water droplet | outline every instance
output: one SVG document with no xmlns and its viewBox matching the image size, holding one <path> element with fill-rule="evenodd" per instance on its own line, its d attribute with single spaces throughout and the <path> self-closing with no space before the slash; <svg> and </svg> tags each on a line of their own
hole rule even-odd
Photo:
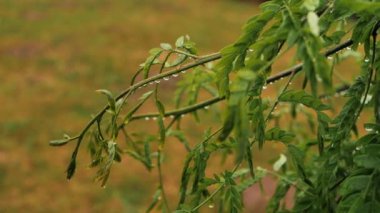
<svg viewBox="0 0 380 213">
<path fill-rule="evenodd" d="M 261 88 L 264 90 L 268 89 L 267 88 L 267 86 L 265 85 Z"/>
<path fill-rule="evenodd" d="M 163 80 L 167 81 L 171 78 L 168 77 L 164 77 Z"/>
<path fill-rule="evenodd" d="M 367 57 L 366 59 L 365 57 L 364 62 L 368 63 L 370 61 Z"/>
<path fill-rule="evenodd" d="M 210 209 L 214 208 L 214 204 L 212 203 L 208 205 L 208 208 L 212 208 Z"/>
<path fill-rule="evenodd" d="M 158 85 L 160 82 L 160 80 L 155 80 L 155 81 Z"/>
<path fill-rule="evenodd" d="M 151 119 L 148 117 L 143 118 L 147 121 L 149 121 Z"/>
<path fill-rule="evenodd" d="M 178 77 L 178 74 L 176 73 L 171 75 L 173 76 L 171 77 Z"/>
</svg>

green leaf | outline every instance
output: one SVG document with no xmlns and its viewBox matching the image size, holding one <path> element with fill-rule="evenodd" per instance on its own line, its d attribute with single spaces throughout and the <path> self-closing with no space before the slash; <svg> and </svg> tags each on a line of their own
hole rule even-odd
<svg viewBox="0 0 380 213">
<path fill-rule="evenodd" d="M 280 129 L 281 128 L 275 127 L 273 128 L 268 130 L 265 134 L 265 139 L 267 140 L 271 140 L 280 141 L 285 143 L 289 143 L 293 140 L 295 136 L 294 134 Z"/>
<path fill-rule="evenodd" d="M 311 33 L 316 36 L 319 36 L 320 31 L 319 24 L 319 18 L 315 12 L 311 12 L 311 10 L 307 15 L 307 19 L 310 29 Z"/>
<path fill-rule="evenodd" d="M 305 0 L 302 6 L 304 6 L 307 10 L 312 11 L 316 10 L 319 5 L 319 0 Z"/>
<path fill-rule="evenodd" d="M 169 129 L 168 133 L 167 131 L 167 136 L 173 136 L 179 140 L 185 147 L 188 152 L 192 151 L 191 150 L 190 145 L 188 141 L 185 136 L 185 134 L 181 131 Z"/>
<path fill-rule="evenodd" d="M 371 133 L 369 134 L 368 134 L 360 138 L 356 143 L 360 145 L 366 145 L 374 141 L 375 140 L 377 140 L 378 136 L 376 133 Z"/>
<path fill-rule="evenodd" d="M 99 89 L 101 90 L 96 90 L 96 92 L 100 93 L 106 96 L 108 100 L 110 108 L 114 113 L 116 110 L 116 102 L 111 92 L 107 90 L 103 89 Z"/>
<path fill-rule="evenodd" d="M 155 48 L 150 50 L 150 55 L 142 65 L 143 67 L 144 79 L 148 78 L 150 69 L 151 69 L 152 65 L 159 62 L 157 59 L 161 54 L 163 51 L 163 50 L 159 48 Z"/>
<path fill-rule="evenodd" d="M 154 167 L 153 166 L 151 162 L 151 157 L 147 155 L 148 150 L 146 149 L 149 147 L 145 147 L 147 148 L 144 148 L 145 156 L 140 155 L 139 153 L 131 150 L 125 150 L 125 153 L 132 157 L 133 158 L 141 162 L 146 168 L 146 169 L 150 170 Z"/>
<path fill-rule="evenodd" d="M 177 48 L 180 48 L 184 46 L 185 41 L 185 37 L 184 36 L 180 36 L 176 41 L 175 44 Z"/>
<path fill-rule="evenodd" d="M 285 197 L 287 193 L 290 188 L 291 184 L 282 180 L 281 179 L 278 183 L 274 194 L 267 205 L 266 212 L 278 212 L 280 205 L 281 200 Z"/>
<path fill-rule="evenodd" d="M 230 108 L 227 112 L 227 116 L 224 122 L 222 131 L 218 137 L 218 138 L 220 141 L 224 141 L 229 135 L 233 129 L 235 122 L 235 118 L 237 111 L 237 107 L 232 107 L 234 108 Z"/>
<path fill-rule="evenodd" d="M 162 49 L 167 50 L 171 50 L 172 48 L 172 46 L 168 43 L 161 43 L 160 46 Z"/>
<path fill-rule="evenodd" d="M 156 191 L 153 196 L 152 202 L 151 203 L 146 211 L 146 213 L 148 213 L 152 211 L 155 207 L 157 204 L 161 199 L 162 190 L 160 189 L 156 190 Z"/>
<path fill-rule="evenodd" d="M 342 195 L 346 195 L 355 192 L 359 192 L 365 189 L 367 185 L 370 180 L 370 175 L 359 175 L 355 176 L 352 176 L 346 179 L 343 183 L 339 190 L 339 193 Z"/>
<path fill-rule="evenodd" d="M 310 186 L 313 186 L 312 182 L 310 181 L 306 175 L 304 164 L 305 153 L 297 147 L 295 145 L 289 144 L 288 147 L 288 151 L 291 157 L 293 163 L 296 169 L 298 174 L 303 181 Z"/>
<path fill-rule="evenodd" d="M 241 69 L 243 70 L 239 70 L 237 74 L 240 79 L 247 81 L 251 81 L 255 79 L 256 78 L 256 74 L 252 71 L 248 69 Z"/>
<path fill-rule="evenodd" d="M 364 126 L 365 130 L 368 132 L 373 133 L 380 132 L 380 124 L 369 123 L 365 123 Z"/>
<path fill-rule="evenodd" d="M 278 171 L 280 170 L 283 165 L 287 162 L 287 159 L 285 155 L 281 154 L 280 153 L 280 157 L 273 165 L 273 170 L 277 172 Z"/>
<path fill-rule="evenodd" d="M 76 155 L 74 152 L 68 167 L 66 171 L 67 173 L 67 179 L 71 179 L 75 172 L 76 168 L 76 158 L 75 160 Z"/>
<path fill-rule="evenodd" d="M 374 111 L 375 119 L 377 124 L 380 125 L 380 80 L 379 77 L 376 83 L 374 95 Z M 379 68 L 376 75 L 380 75 L 380 70 Z"/>
<path fill-rule="evenodd" d="M 255 176 L 255 172 L 253 166 L 254 168 L 253 159 L 251 147 L 249 143 L 247 143 L 246 146 L 246 151 L 247 159 L 249 167 L 250 174 L 253 179 Z"/>
<path fill-rule="evenodd" d="M 355 156 L 354 159 L 355 164 L 359 165 L 357 166 L 363 166 L 361 167 L 367 168 L 380 169 L 380 157 L 378 157 L 371 155 L 362 154 L 362 155 Z"/>
<path fill-rule="evenodd" d="M 149 54 L 155 56 L 155 55 L 159 55 L 162 51 L 162 49 L 160 48 L 152 48 L 149 52 Z"/>
<path fill-rule="evenodd" d="M 165 113 L 165 108 L 161 101 L 157 100 L 156 99 L 156 104 L 158 111 L 160 115 L 160 116 L 164 117 Z"/>
<path fill-rule="evenodd" d="M 178 204 L 178 207 L 184 203 L 186 198 L 188 184 L 190 179 L 190 177 L 192 174 L 192 169 L 190 168 L 190 164 L 193 159 L 193 153 L 189 153 L 186 158 L 185 162 L 182 169 L 181 181 L 180 188 L 180 196 Z"/>
<path fill-rule="evenodd" d="M 357 151 L 359 151 L 359 155 L 354 156 L 354 161 L 356 165 L 366 168 L 379 169 L 380 167 L 380 144 L 368 144 L 363 146 L 363 145 L 356 147 Z"/>
<path fill-rule="evenodd" d="M 356 13 L 359 13 L 360 15 L 369 16 L 375 16 L 380 17 L 380 2 L 372 2 L 360 0 L 338 0 L 336 5 L 337 9 L 346 9 Z"/>
<path fill-rule="evenodd" d="M 59 139 L 57 140 L 53 140 L 49 142 L 49 145 L 54 146 L 62 146 L 66 144 L 73 139 Z"/>
<path fill-rule="evenodd" d="M 255 184 L 268 174 L 266 170 L 259 167 L 258 166 L 255 173 L 255 177 L 253 179 L 252 177 L 245 180 L 241 182 L 237 185 L 237 188 L 238 192 L 242 193 L 243 192 L 250 187 Z"/>
<path fill-rule="evenodd" d="M 159 129 L 159 133 L 160 139 L 159 137 L 160 143 L 160 145 L 163 145 L 165 141 L 166 135 L 166 130 L 163 120 L 162 116 L 159 116 L 157 120 L 158 125 Z"/>
<path fill-rule="evenodd" d="M 300 91 L 298 91 L 290 90 L 285 92 L 279 97 L 279 101 L 285 102 L 289 102 L 302 104 L 310 108 L 314 109 L 318 111 L 326 110 L 330 108 L 330 107 L 324 104 L 317 98 L 309 94 L 302 90 Z"/>
<path fill-rule="evenodd" d="M 325 113 L 321 112 L 317 112 L 318 120 L 319 124 L 318 125 L 318 130 L 317 134 L 318 146 L 320 155 L 322 155 L 324 151 L 324 146 L 325 140 L 328 134 L 327 134 L 329 131 L 329 124 L 331 121 L 331 120 Z"/>
</svg>

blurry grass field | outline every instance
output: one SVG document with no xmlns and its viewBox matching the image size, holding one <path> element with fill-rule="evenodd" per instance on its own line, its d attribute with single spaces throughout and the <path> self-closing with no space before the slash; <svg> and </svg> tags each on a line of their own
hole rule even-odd
<svg viewBox="0 0 380 213">
<path fill-rule="evenodd" d="M 43 0 L 0 0 L 0 174 L 0 212 L 142 212 L 148 204 L 155 189 L 155 176 L 148 174 L 142 166 L 133 162 L 128 162 L 128 158 L 114 168 L 107 188 L 103 189 L 91 181 L 95 171 L 86 169 L 87 159 L 81 158 L 78 173 L 71 182 L 66 182 L 64 174 L 73 146 L 55 149 L 48 146 L 48 141 L 60 136 L 65 132 L 76 134 L 93 114 L 103 106 L 104 100 L 93 91 L 103 87 L 115 92 L 120 91 L 127 86 L 134 71 L 145 58 L 149 49 L 156 46 L 161 42 L 172 42 L 178 37 L 185 34 L 190 35 L 200 48 L 201 54 L 217 51 L 237 37 L 244 22 L 257 11 L 254 5 L 235 1 L 175 0 L 130 0 L 126 1 L 74 0 L 59 1 Z M 165 169 L 179 174 L 179 168 L 170 167 Z M 169 189 L 169 195 L 175 195 L 177 189 Z M 167 182 L 177 183 L 168 177 Z"/>
</svg>

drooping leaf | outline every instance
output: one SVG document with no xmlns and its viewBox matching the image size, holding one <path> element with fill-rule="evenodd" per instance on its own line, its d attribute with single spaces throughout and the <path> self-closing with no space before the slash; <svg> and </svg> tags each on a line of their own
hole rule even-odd
<svg viewBox="0 0 380 213">
<path fill-rule="evenodd" d="M 289 102 L 302 104 L 306 106 L 314 109 L 318 111 L 326 110 L 330 108 L 330 107 L 322 103 L 319 99 L 314 97 L 314 96 L 307 94 L 305 91 L 301 90 L 299 91 L 289 90 L 285 92 L 279 97 L 279 101 L 285 102 Z"/>
<path fill-rule="evenodd" d="M 59 139 L 57 140 L 53 140 L 49 142 L 49 145 L 54 146 L 62 146 L 66 144 L 73 139 Z"/>
<path fill-rule="evenodd" d="M 304 161 L 305 155 L 304 157 L 304 152 L 294 145 L 290 144 L 288 146 L 288 151 L 291 157 L 293 163 L 295 167 L 297 172 L 302 180 L 307 184 L 311 186 L 313 186 L 312 182 L 308 178 L 305 170 Z"/>
<path fill-rule="evenodd" d="M 280 153 L 280 157 L 273 165 L 273 170 L 277 172 L 278 171 L 280 170 L 283 165 L 287 162 L 287 159 L 285 155 L 281 154 Z"/>
<path fill-rule="evenodd" d="M 281 200 L 285 197 L 291 185 L 287 182 L 279 180 L 274 194 L 268 204 L 266 210 L 268 212 L 278 212 L 280 205 Z"/>
<path fill-rule="evenodd" d="M 115 112 L 116 110 L 116 101 L 113 96 L 111 92 L 107 90 L 103 89 L 99 89 L 101 90 L 96 90 L 96 92 L 98 92 L 106 96 L 108 100 L 109 105 L 111 110 Z"/>
<path fill-rule="evenodd" d="M 265 139 L 267 140 L 271 140 L 280 141 L 285 143 L 289 143 L 293 140 L 295 136 L 294 134 L 280 129 L 281 128 L 275 127 L 273 128 L 268 130 L 265 134 Z"/>
<path fill-rule="evenodd" d="M 162 190 L 160 189 L 156 190 L 156 191 L 153 196 L 152 202 L 151 203 L 146 211 L 146 213 L 148 213 L 152 211 L 156 206 L 157 204 L 161 199 Z"/>
</svg>

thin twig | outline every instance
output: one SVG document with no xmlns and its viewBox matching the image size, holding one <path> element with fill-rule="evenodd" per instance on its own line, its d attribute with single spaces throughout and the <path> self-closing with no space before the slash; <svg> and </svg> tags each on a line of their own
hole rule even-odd
<svg viewBox="0 0 380 213">
<path fill-rule="evenodd" d="M 209 106 L 219 102 L 223 100 L 225 100 L 226 96 L 221 96 L 219 97 L 215 97 L 197 104 L 192 105 L 175 110 L 169 111 L 165 113 L 164 117 L 173 116 L 177 116 L 182 114 L 186 114 L 203 108 L 207 106 Z M 279 80 L 281 80 L 286 77 L 291 76 L 294 72 L 294 75 L 298 73 L 302 70 L 303 66 L 303 64 L 301 63 L 278 73 L 272 76 L 267 79 L 266 84 L 272 84 Z M 323 54 L 327 57 L 332 55 L 347 47 L 351 46 L 354 42 L 351 40 L 349 40 L 327 51 Z M 134 116 L 130 119 L 133 120 L 140 119 L 148 117 L 149 118 L 156 117 L 160 114 L 154 113 L 149 113 L 147 114 L 143 114 Z"/>
</svg>

